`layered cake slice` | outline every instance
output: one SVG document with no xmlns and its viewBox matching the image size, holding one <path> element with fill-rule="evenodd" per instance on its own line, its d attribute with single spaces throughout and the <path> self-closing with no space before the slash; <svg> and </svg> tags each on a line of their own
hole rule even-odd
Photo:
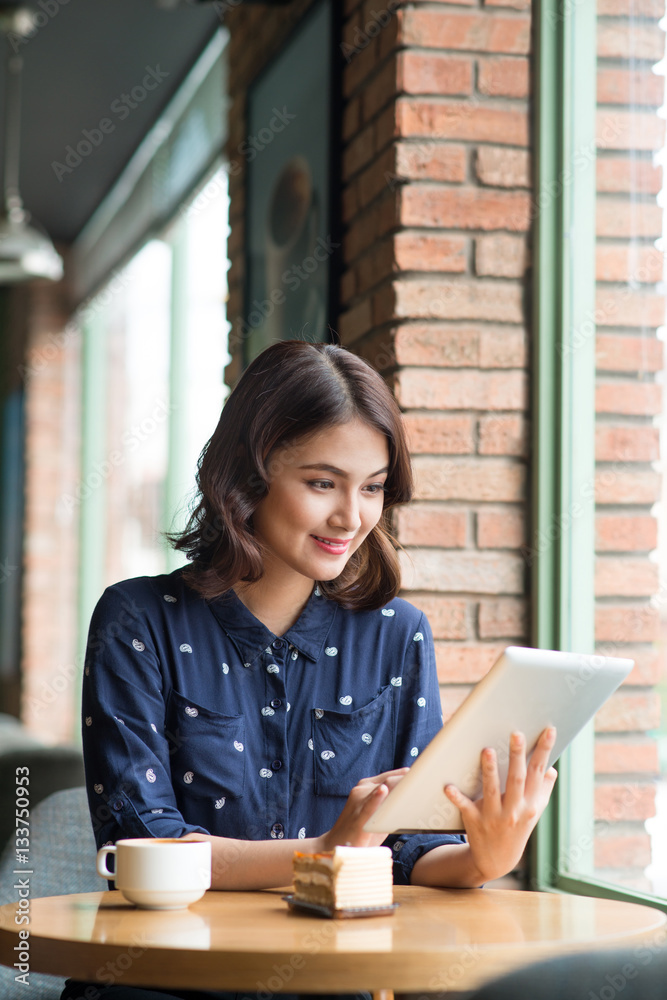
<svg viewBox="0 0 667 1000">
<path fill-rule="evenodd" d="M 388 906 L 393 904 L 393 884 L 392 853 L 388 847 L 357 847 L 337 846 L 330 852 L 307 854 L 295 851 L 293 861 L 293 885 L 295 901 L 319 905 L 334 910 Z"/>
</svg>

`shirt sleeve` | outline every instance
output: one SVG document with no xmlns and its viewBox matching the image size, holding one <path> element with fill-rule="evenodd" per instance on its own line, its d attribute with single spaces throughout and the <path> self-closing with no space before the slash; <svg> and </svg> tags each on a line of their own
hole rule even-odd
<svg viewBox="0 0 667 1000">
<path fill-rule="evenodd" d="M 145 609 L 137 604 L 137 594 L 117 585 L 106 590 L 96 606 L 91 620 L 85 659 L 82 700 L 82 735 L 87 791 L 92 822 L 98 847 L 125 837 L 180 837 L 192 832 L 208 833 L 204 828 L 186 822 L 177 806 L 171 780 L 170 763 L 170 736 L 165 727 L 164 682 L 152 632 Z"/>
<path fill-rule="evenodd" d="M 414 634 L 409 640 L 405 655 L 400 690 L 400 701 L 394 767 L 410 766 L 418 755 L 428 744 L 442 726 L 442 713 L 432 634 L 428 621 L 422 613 Z M 394 861 L 393 868 L 395 884 L 409 885 L 413 868 L 418 859 L 431 850 L 441 845 L 466 843 L 462 834 L 401 834 L 388 837 L 384 843 L 392 849 Z"/>
</svg>

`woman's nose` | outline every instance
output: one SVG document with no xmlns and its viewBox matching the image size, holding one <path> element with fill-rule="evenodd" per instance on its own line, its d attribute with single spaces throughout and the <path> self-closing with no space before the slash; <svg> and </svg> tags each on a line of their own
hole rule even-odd
<svg viewBox="0 0 667 1000">
<path fill-rule="evenodd" d="M 338 505 L 329 520 L 332 525 L 348 532 L 355 532 L 360 528 L 361 524 L 359 505 L 357 498 L 353 495 L 341 495 Z"/>
</svg>

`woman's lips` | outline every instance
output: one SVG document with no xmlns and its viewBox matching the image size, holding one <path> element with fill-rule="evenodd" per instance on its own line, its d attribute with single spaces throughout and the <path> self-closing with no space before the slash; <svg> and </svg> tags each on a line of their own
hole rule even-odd
<svg viewBox="0 0 667 1000">
<path fill-rule="evenodd" d="M 315 542 L 322 550 L 335 555 L 341 555 L 345 553 L 350 545 L 351 539 L 341 540 L 327 538 L 311 535 L 311 536 Z"/>
</svg>

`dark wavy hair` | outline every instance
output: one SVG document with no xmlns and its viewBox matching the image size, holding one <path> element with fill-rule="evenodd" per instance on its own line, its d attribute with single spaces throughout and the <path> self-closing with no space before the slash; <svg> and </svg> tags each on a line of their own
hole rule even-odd
<svg viewBox="0 0 667 1000">
<path fill-rule="evenodd" d="M 409 454 L 399 409 L 385 381 L 368 363 L 339 346 L 285 340 L 268 347 L 247 368 L 224 405 L 217 427 L 200 455 L 197 476 L 197 503 L 183 532 L 166 535 L 175 549 L 184 550 L 192 564 L 184 569 L 184 578 L 190 587 L 207 599 L 216 599 L 240 581 L 255 582 L 263 575 L 262 551 L 253 530 L 253 513 L 269 489 L 272 456 L 279 450 L 314 432 L 358 418 L 386 435 L 389 453 L 389 468 L 385 486 L 383 516 L 335 580 L 318 582 L 323 595 L 352 610 L 379 608 L 396 595 L 401 585 L 397 555 L 389 529 L 389 510 L 412 497 L 412 475 Z"/>
</svg>

